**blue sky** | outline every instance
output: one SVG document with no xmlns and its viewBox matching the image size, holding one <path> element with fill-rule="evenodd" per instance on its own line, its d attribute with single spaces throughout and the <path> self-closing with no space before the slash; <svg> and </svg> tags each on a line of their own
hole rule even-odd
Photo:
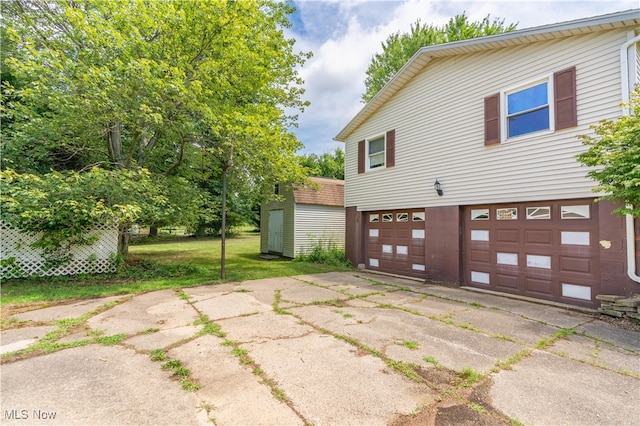
<svg viewBox="0 0 640 426">
<path fill-rule="evenodd" d="M 296 51 L 313 51 L 313 57 L 298 71 L 305 82 L 306 94 L 302 97 L 312 104 L 299 117 L 298 128 L 293 130 L 305 147 L 302 153 L 326 153 L 344 145 L 332 140 L 362 107 L 361 96 L 364 91 L 365 72 L 373 55 L 382 51 L 381 44 L 391 33 L 408 31 L 412 23 L 419 19 L 425 24 L 442 25 L 456 15 L 465 12 L 472 22 L 487 17 L 504 19 L 506 23 L 518 23 L 518 29 L 527 28 L 637 8 L 639 1 L 606 1 L 565 1 L 561 0 L 545 1 L 438 1 L 416 0 L 297 0 L 293 3 L 298 10 L 289 18 L 294 26 L 286 31 L 287 36 L 296 40 Z"/>
</svg>

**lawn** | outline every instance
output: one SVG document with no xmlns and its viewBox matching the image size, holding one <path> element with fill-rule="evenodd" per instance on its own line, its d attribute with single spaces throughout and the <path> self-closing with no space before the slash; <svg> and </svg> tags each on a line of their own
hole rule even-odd
<svg viewBox="0 0 640 426">
<path fill-rule="evenodd" d="M 176 238 L 168 241 L 135 245 L 131 245 L 129 249 L 130 255 L 127 270 L 118 274 L 107 274 L 90 276 L 37 278 L 18 280 L 6 280 L 1 285 L 1 305 L 102 297 L 111 295 L 132 294 L 169 288 L 180 288 L 208 284 L 220 283 L 220 258 L 221 246 L 219 238 L 196 239 L 192 238 Z M 265 260 L 259 257 L 259 234 L 254 232 L 242 232 L 226 241 L 226 264 L 225 269 L 226 281 L 241 281 L 272 277 L 327 272 L 341 268 L 310 262 L 281 259 Z"/>
</svg>

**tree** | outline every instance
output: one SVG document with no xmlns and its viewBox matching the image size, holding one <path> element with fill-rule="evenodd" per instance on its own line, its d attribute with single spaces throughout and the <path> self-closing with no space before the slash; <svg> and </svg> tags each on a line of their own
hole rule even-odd
<svg viewBox="0 0 640 426">
<path fill-rule="evenodd" d="M 110 170 L 147 168 L 154 177 L 152 182 L 176 182 L 175 177 L 185 177 L 197 188 L 200 177 L 196 175 L 206 157 L 206 175 L 216 179 L 222 166 L 232 160 L 238 177 L 258 186 L 275 181 L 292 182 L 304 179 L 302 168 L 296 166 L 295 153 L 302 145 L 289 130 L 298 117 L 285 114 L 285 110 L 303 110 L 307 103 L 302 100 L 302 82 L 296 70 L 310 55 L 293 51 L 294 40 L 285 38 L 282 28 L 290 25 L 286 16 L 294 10 L 287 3 L 268 0 L 219 1 L 214 0 L 162 1 L 126 0 L 88 0 L 80 2 L 67 0 L 14 0 L 3 4 L 2 27 L 3 50 L 2 65 L 17 82 L 3 77 L 2 114 L 11 127 L 3 130 L 3 168 L 11 167 L 22 173 L 45 173 L 49 170 L 88 170 L 95 166 Z M 169 203 L 175 207 L 182 201 L 178 198 Z M 155 224 L 160 218 L 148 218 Z"/>
<path fill-rule="evenodd" d="M 607 199 L 622 203 L 625 207 L 618 208 L 615 212 L 622 215 L 629 214 L 640 218 L 640 90 L 636 88 L 628 105 L 629 114 L 624 115 L 616 120 L 603 120 L 598 125 L 592 126 L 596 136 L 586 135 L 579 136 L 583 143 L 589 149 L 577 156 L 578 161 L 584 165 L 597 168 L 588 172 L 587 176 L 592 178 L 599 184 L 593 191 L 606 193 L 600 199 Z"/>
<path fill-rule="evenodd" d="M 0 219 L 30 234 L 39 236 L 33 247 L 42 249 L 44 257 L 50 267 L 68 262 L 71 258 L 70 247 L 74 245 L 87 245 L 93 242 L 90 232 L 103 225 L 116 227 L 120 230 L 119 253 L 126 254 L 127 243 L 125 230 L 132 224 L 147 217 L 157 218 L 174 213 L 167 202 L 166 192 L 153 182 L 150 174 L 146 169 L 132 170 L 123 169 L 110 171 L 95 167 L 84 173 L 71 171 L 50 173 L 40 176 L 29 174 L 20 174 L 10 169 L 0 172 Z"/>
<path fill-rule="evenodd" d="M 421 47 L 451 42 L 512 31 L 516 28 L 517 24 L 504 25 L 504 20 L 495 19 L 491 21 L 489 15 L 480 21 L 470 22 L 465 13 L 454 17 L 445 25 L 440 27 L 422 24 L 421 19 L 412 24 L 409 34 L 397 32 L 390 35 L 382 45 L 382 53 L 375 54 L 366 72 L 365 87 L 365 92 L 362 96 L 363 102 L 369 102 L 392 78 Z"/>
<path fill-rule="evenodd" d="M 309 174 L 313 176 L 324 177 L 336 179 L 344 179 L 344 152 L 341 148 L 337 148 L 333 153 L 326 153 L 319 155 L 313 153 L 299 157 L 301 164 L 309 170 Z"/>
</svg>

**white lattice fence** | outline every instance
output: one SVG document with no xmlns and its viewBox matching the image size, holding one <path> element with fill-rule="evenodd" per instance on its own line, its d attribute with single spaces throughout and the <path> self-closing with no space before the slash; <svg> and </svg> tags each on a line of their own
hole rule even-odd
<svg viewBox="0 0 640 426">
<path fill-rule="evenodd" d="M 1 240 L 0 255 L 2 262 L 0 269 L 0 279 L 17 278 L 32 276 L 44 276 L 73 275 L 87 273 L 103 273 L 116 271 L 113 260 L 117 253 L 118 241 L 118 231 L 114 229 L 97 229 L 90 234 L 99 237 L 92 245 L 80 246 L 72 246 L 71 251 L 72 258 L 69 262 L 56 268 L 49 269 L 45 268 L 45 260 L 41 255 L 41 250 L 30 247 L 39 237 L 30 235 L 13 228 L 7 223 L 0 221 Z"/>
</svg>

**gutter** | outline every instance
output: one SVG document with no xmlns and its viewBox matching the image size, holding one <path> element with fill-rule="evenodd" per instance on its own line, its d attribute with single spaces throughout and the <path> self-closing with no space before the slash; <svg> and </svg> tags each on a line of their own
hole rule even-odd
<svg viewBox="0 0 640 426">
<path fill-rule="evenodd" d="M 623 44 L 620 49 L 620 53 L 622 80 L 622 88 L 623 116 L 630 113 L 629 109 L 626 105 L 630 102 L 629 62 L 629 56 L 628 51 L 629 47 L 640 41 L 640 36 L 636 36 Z M 634 218 L 631 214 L 627 214 L 626 219 L 627 260 L 627 274 L 630 279 L 640 284 L 640 276 L 637 275 L 636 265 L 635 236 Z"/>
</svg>

